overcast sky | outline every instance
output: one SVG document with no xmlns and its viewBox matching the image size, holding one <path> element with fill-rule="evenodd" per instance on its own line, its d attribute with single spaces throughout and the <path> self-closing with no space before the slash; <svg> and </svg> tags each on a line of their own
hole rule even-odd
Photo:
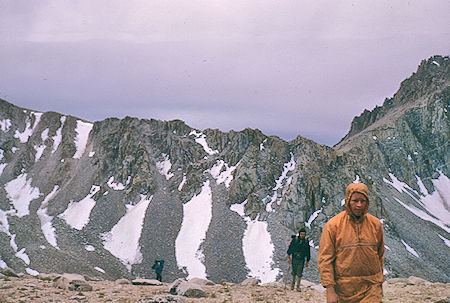
<svg viewBox="0 0 450 303">
<path fill-rule="evenodd" d="M 321 144 L 334 145 L 348 132 L 352 119 L 366 109 L 371 110 L 396 92 L 401 82 L 415 71 L 420 61 L 434 55 L 450 55 L 450 1 L 397 1 L 393 0 L 357 1 L 223 0 L 171 0 L 123 1 L 101 0 L 58 1 L 0 0 L 0 98 L 19 106 L 41 111 L 54 111 L 93 121 L 114 117 L 122 118 L 126 116 L 167 120 L 180 119 L 196 129 L 218 128 L 224 131 L 257 128 L 267 135 L 275 135 L 290 141 L 300 134 Z"/>
</svg>

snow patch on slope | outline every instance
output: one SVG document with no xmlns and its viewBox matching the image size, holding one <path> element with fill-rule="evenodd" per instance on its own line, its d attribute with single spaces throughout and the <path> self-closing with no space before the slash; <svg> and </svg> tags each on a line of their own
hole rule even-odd
<svg viewBox="0 0 450 303">
<path fill-rule="evenodd" d="M 4 170 L 8 164 L 7 163 L 3 163 L 1 164 L 0 165 L 0 176 L 1 176 Z"/>
<path fill-rule="evenodd" d="M 407 250 L 409 252 L 415 256 L 415 257 L 419 258 L 419 256 L 417 252 L 410 246 L 404 241 L 402 239 L 401 241 Z"/>
<path fill-rule="evenodd" d="M 183 219 L 180 231 L 176 239 L 175 246 L 175 250 L 178 268 L 185 268 L 188 274 L 187 280 L 196 277 L 206 279 L 206 268 L 204 264 L 204 254 L 200 247 L 204 240 L 212 217 L 212 195 L 209 180 L 204 183 L 201 192 L 195 196 L 188 202 L 183 205 Z"/>
<path fill-rule="evenodd" d="M 196 132 L 194 129 L 188 136 L 193 135 L 197 138 L 195 140 L 198 144 L 202 145 L 203 148 L 207 154 L 212 155 L 219 153 L 219 151 L 217 150 L 212 150 L 208 145 L 206 141 L 206 135 L 201 132 Z"/>
<path fill-rule="evenodd" d="M 105 249 L 111 252 L 111 254 L 118 258 L 127 268 L 131 273 L 131 268 L 133 264 L 141 263 L 143 258 L 140 249 L 139 242 L 141 235 L 146 211 L 153 197 L 152 195 L 148 200 L 144 195 L 141 195 L 141 199 L 139 203 L 135 205 L 127 205 L 127 209 L 126 213 L 110 231 L 102 235 L 103 243 Z"/>
<path fill-rule="evenodd" d="M 6 234 L 6 235 L 10 237 L 10 245 L 14 252 L 16 257 L 21 259 L 23 261 L 28 265 L 30 263 L 30 259 L 29 257 L 25 252 L 26 248 L 22 248 L 19 252 L 18 250 L 18 246 L 15 240 L 16 235 L 11 233 L 9 229 L 8 216 L 9 215 L 14 215 L 15 211 L 14 210 L 10 210 L 6 211 L 0 209 L 0 232 L 2 232 Z M 1 267 L 6 264 L 0 258 L 0 267 Z"/>
<path fill-rule="evenodd" d="M 80 230 L 84 228 L 89 222 L 90 213 L 97 202 L 91 198 L 100 190 L 100 186 L 93 185 L 91 189 L 89 194 L 84 198 L 78 202 L 71 201 L 66 210 L 61 214 L 57 216 L 66 221 L 67 224 L 73 228 Z"/>
<path fill-rule="evenodd" d="M 91 245 L 85 245 L 85 250 L 90 251 L 90 252 L 95 251 L 95 247 Z"/>
<path fill-rule="evenodd" d="M 21 217 L 29 215 L 29 206 L 32 200 L 36 199 L 41 195 L 38 187 L 31 187 L 32 180 L 30 177 L 27 181 L 27 174 L 20 174 L 17 178 L 12 180 L 5 184 L 5 189 L 7 193 L 7 197 L 11 202 L 16 211 L 16 216 Z"/>
<path fill-rule="evenodd" d="M 171 179 L 174 175 L 173 173 L 169 173 L 170 170 L 172 166 L 171 162 L 168 155 L 163 153 L 162 155 L 164 159 L 163 161 L 156 162 L 156 166 L 160 174 L 166 177 L 166 181 L 167 180 Z"/>
<path fill-rule="evenodd" d="M 3 119 L 5 120 L 0 120 L 0 127 L 3 132 L 8 132 L 12 124 L 11 125 L 11 120 L 9 119 Z"/>
<path fill-rule="evenodd" d="M 24 131 L 20 133 L 17 129 L 15 132 L 14 137 L 19 139 L 21 143 L 25 143 L 28 142 L 29 137 L 33 134 L 34 130 L 40 121 L 42 114 L 43 113 L 31 112 L 31 116 L 32 114 L 35 118 L 35 121 L 33 127 L 31 127 L 31 121 L 30 117 L 27 117 L 26 121 L 26 125 Z"/>
<path fill-rule="evenodd" d="M 41 135 L 42 142 L 43 144 L 39 146 L 34 146 L 35 151 L 36 149 L 35 162 L 38 162 L 42 155 L 46 147 L 45 142 L 48 138 L 48 134 L 49 130 L 48 128 L 44 130 Z"/>
<path fill-rule="evenodd" d="M 450 181 L 448 177 L 441 173 L 438 179 L 432 180 L 435 190 L 432 194 L 429 194 L 419 177 L 417 177 L 419 187 L 422 193 L 422 195 L 415 191 L 407 184 L 398 180 L 393 174 L 389 174 L 392 182 L 386 179 L 383 179 L 385 183 L 392 185 L 398 192 L 407 194 L 416 201 L 419 207 L 402 202 L 399 198 L 394 198 L 397 202 L 414 214 L 422 219 L 433 223 L 448 232 L 450 232 Z M 418 199 L 411 193 L 413 192 L 420 198 Z"/>
<path fill-rule="evenodd" d="M 181 191 L 186 181 L 186 175 L 183 175 L 183 178 L 181 182 L 178 187 L 178 191 Z"/>
<path fill-rule="evenodd" d="M 85 151 L 89 135 L 93 127 L 93 124 L 77 120 L 77 126 L 75 130 L 77 134 L 75 140 L 76 149 L 77 149 L 73 157 L 75 159 L 80 159 L 84 153 Z"/>
<path fill-rule="evenodd" d="M 131 176 L 128 176 L 127 180 L 124 186 L 120 181 L 119 183 L 115 183 L 114 180 L 114 176 L 113 176 L 111 177 L 110 177 L 107 183 L 108 186 L 112 189 L 117 191 L 124 190 L 126 185 L 128 185 L 129 184 L 131 180 Z M 108 193 L 106 192 L 104 195 L 105 195 Z"/>
<path fill-rule="evenodd" d="M 226 188 L 229 188 L 230 184 L 233 179 L 233 172 L 237 167 L 239 164 L 238 162 L 236 166 L 233 166 L 229 167 L 227 163 L 226 163 L 222 160 L 217 160 L 216 163 L 211 169 L 207 170 L 216 181 L 217 184 L 225 183 Z"/>
<path fill-rule="evenodd" d="M 245 217 L 244 208 L 247 201 L 246 199 L 243 203 L 231 205 L 230 210 L 231 210 L 237 213 L 243 218 L 247 225 L 242 241 L 243 243 L 243 252 L 246 265 L 249 270 L 249 276 L 260 279 L 262 283 L 266 283 L 276 281 L 276 278 L 279 273 L 279 269 L 275 268 L 272 268 L 274 264 L 273 259 L 275 249 L 269 232 L 267 222 L 259 221 L 257 219 L 253 220 L 246 216 Z"/>
<path fill-rule="evenodd" d="M 6 269 L 4 268 L 8 267 L 6 263 L 0 258 L 0 268 L 2 269 Z"/>
<path fill-rule="evenodd" d="M 439 238 L 441 238 L 444 242 L 446 246 L 450 247 L 450 240 L 444 237 L 439 234 L 438 233 Z"/>
<path fill-rule="evenodd" d="M 21 250 L 16 252 L 15 255 L 15 256 L 23 261 L 24 261 L 24 263 L 28 265 L 30 264 L 30 260 L 29 256 L 25 253 L 26 249 L 27 248 L 22 248 Z"/>
<path fill-rule="evenodd" d="M 63 116 L 60 119 L 61 125 L 56 132 L 56 135 L 52 137 L 53 141 L 53 144 L 52 153 L 56 152 L 56 151 L 62 140 L 62 131 L 66 118 L 67 117 Z"/>
<path fill-rule="evenodd" d="M 290 171 L 294 171 L 296 165 L 293 154 L 291 152 L 291 160 L 283 165 L 284 168 L 282 173 L 276 182 L 276 186 L 273 189 L 273 194 L 271 198 L 271 200 L 266 206 L 266 211 L 269 212 L 273 211 L 272 205 L 275 201 L 280 206 L 281 198 L 277 199 L 278 195 L 278 190 L 283 187 L 283 182 L 285 188 L 289 186 L 292 180 L 291 176 L 288 179 L 287 175 Z M 284 181 L 286 178 L 288 180 Z"/>
<path fill-rule="evenodd" d="M 44 199 L 41 205 L 37 211 L 37 215 L 40 221 L 41 225 L 41 229 L 47 242 L 51 245 L 57 249 L 59 249 L 57 243 L 55 229 L 52 224 L 53 217 L 48 215 L 47 212 L 48 202 L 54 198 L 58 191 L 59 187 L 58 185 L 55 185 L 53 189 Z"/>
<path fill-rule="evenodd" d="M 28 267 L 24 270 L 28 273 L 28 274 L 34 276 L 38 276 L 39 274 L 39 272 L 35 270 Z"/>
<path fill-rule="evenodd" d="M 314 220 L 316 219 L 320 212 L 322 212 L 322 208 L 318 210 L 313 213 L 305 224 L 306 227 L 310 229 L 311 229 L 311 225 Z"/>
</svg>

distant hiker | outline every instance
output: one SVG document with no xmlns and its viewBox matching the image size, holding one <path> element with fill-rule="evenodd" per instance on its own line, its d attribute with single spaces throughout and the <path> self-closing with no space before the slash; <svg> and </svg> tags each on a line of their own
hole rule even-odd
<svg viewBox="0 0 450 303">
<path fill-rule="evenodd" d="M 164 266 L 164 259 L 158 260 L 160 259 L 155 259 L 154 263 L 152 267 L 155 271 L 157 278 L 158 281 L 162 282 L 162 278 L 161 274 L 163 270 Z"/>
<path fill-rule="evenodd" d="M 328 221 L 323 230 L 321 238 L 318 259 L 319 272 L 322 285 L 326 288 L 327 303 L 342 302 L 381 302 L 383 294 L 382 289 L 382 284 L 384 280 L 383 272 L 384 240 L 382 224 L 377 218 L 367 213 L 369 205 L 369 195 L 367 186 L 361 183 L 352 183 L 345 190 L 345 210 Z"/>
<path fill-rule="evenodd" d="M 303 228 L 301 228 L 297 236 L 293 236 L 291 241 L 287 252 L 288 256 L 288 262 L 291 263 L 292 261 L 292 279 L 291 288 L 293 291 L 295 285 L 297 279 L 297 286 L 296 290 L 300 292 L 300 284 L 302 276 L 303 268 L 308 267 L 310 259 L 310 248 L 308 240 L 306 237 L 306 230 Z"/>
</svg>

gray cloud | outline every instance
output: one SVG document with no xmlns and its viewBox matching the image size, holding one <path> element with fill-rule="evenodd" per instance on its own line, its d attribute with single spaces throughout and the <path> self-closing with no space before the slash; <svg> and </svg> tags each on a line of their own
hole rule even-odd
<svg viewBox="0 0 450 303">
<path fill-rule="evenodd" d="M 354 116 L 381 103 L 398 89 L 400 82 L 414 72 L 421 60 L 436 54 L 448 55 L 450 44 L 449 22 L 446 14 L 450 9 L 449 1 L 406 1 L 377 1 L 373 3 L 344 1 L 126 1 L 40 1 L 28 6 L 28 1 L 8 1 L 0 3 L 0 67 L 0 97 L 20 106 L 45 111 L 52 110 L 94 121 L 110 117 L 136 116 L 140 118 L 179 119 L 196 128 L 242 129 L 247 127 L 258 128 L 268 135 L 277 135 L 289 141 L 300 134 L 323 144 L 332 145 L 345 135 Z"/>
</svg>

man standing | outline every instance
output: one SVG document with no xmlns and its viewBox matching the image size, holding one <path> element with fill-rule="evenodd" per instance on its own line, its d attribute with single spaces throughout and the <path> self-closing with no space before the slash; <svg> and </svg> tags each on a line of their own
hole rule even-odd
<svg viewBox="0 0 450 303">
<path fill-rule="evenodd" d="M 302 276 L 303 268 L 308 266 L 310 259 L 310 247 L 308 241 L 306 237 L 306 231 L 304 228 L 300 228 L 298 236 L 293 236 L 292 240 L 290 244 L 287 252 L 288 256 L 288 261 L 290 264 L 292 260 L 292 279 L 291 288 L 293 291 L 295 285 L 297 279 L 297 286 L 296 290 L 300 292 L 300 284 Z"/>
<path fill-rule="evenodd" d="M 318 259 L 319 272 L 322 285 L 326 288 L 327 303 L 342 302 L 382 302 L 382 284 L 384 280 L 383 272 L 384 260 L 384 241 L 382 224 L 377 218 L 367 213 L 369 205 L 369 195 L 367 186 L 361 183 L 351 183 L 345 191 L 345 210 L 334 217 L 325 225 L 321 238 Z"/>
<path fill-rule="evenodd" d="M 157 278 L 158 281 L 162 282 L 162 274 L 161 276 L 164 266 L 164 259 L 158 260 L 160 259 L 155 259 L 155 261 L 152 267 L 155 271 Z"/>
</svg>

